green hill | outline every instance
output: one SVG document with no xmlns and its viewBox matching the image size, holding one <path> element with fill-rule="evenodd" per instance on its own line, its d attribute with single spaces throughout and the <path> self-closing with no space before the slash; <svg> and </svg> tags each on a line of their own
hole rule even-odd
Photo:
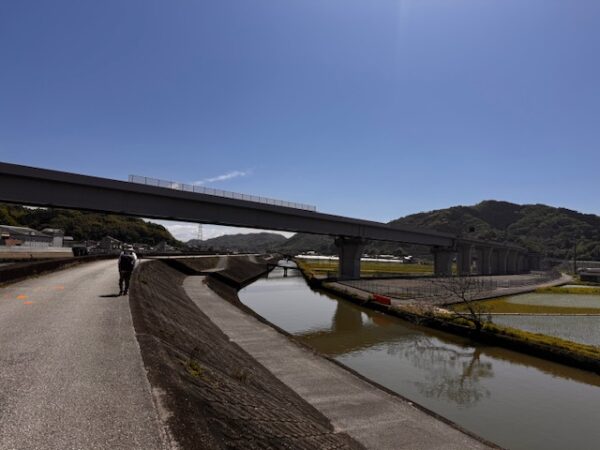
<svg viewBox="0 0 600 450">
<path fill-rule="evenodd" d="M 262 253 L 276 249 L 281 245 L 285 243 L 287 239 L 283 236 L 279 234 L 262 232 L 258 233 L 227 235 L 201 241 L 195 239 L 191 240 L 186 243 L 186 247 L 202 247 L 202 249 L 211 249 L 218 251 L 257 252 Z"/>
<path fill-rule="evenodd" d="M 564 208 L 558 208 L 540 204 L 522 205 L 507 202 L 490 200 L 471 206 L 459 206 L 414 214 L 389 222 L 390 226 L 404 226 L 441 231 L 486 240 L 516 243 L 546 256 L 556 258 L 572 258 L 574 245 L 577 241 L 577 253 L 579 259 L 600 260 L 600 217 L 592 214 L 585 214 Z M 294 253 L 311 250 L 327 254 L 336 254 L 333 237 L 309 235 L 299 233 L 292 237 L 281 248 L 283 252 Z M 365 253 L 394 254 L 429 254 L 429 249 L 425 247 L 373 241 L 366 244 Z"/>
<path fill-rule="evenodd" d="M 412 215 L 392 221 L 390 225 L 418 227 L 459 234 L 502 242 L 514 242 L 549 257 L 562 258 L 572 258 L 574 243 L 578 241 L 577 250 L 579 259 L 600 259 L 600 217 L 592 214 L 584 214 L 576 211 L 539 204 L 529 205 L 521 205 L 499 201 L 485 201 L 473 206 L 459 206 Z"/>
<path fill-rule="evenodd" d="M 72 236 L 76 241 L 85 240 L 99 240 L 105 236 L 109 235 L 124 242 L 155 245 L 163 241 L 175 246 L 182 246 L 181 242 L 177 240 L 161 225 L 146 222 L 141 219 L 126 216 L 49 208 L 28 208 L 16 205 L 0 204 L 0 224 L 29 227 L 39 230 L 46 228 L 56 228 L 63 229 L 66 235 Z"/>
</svg>

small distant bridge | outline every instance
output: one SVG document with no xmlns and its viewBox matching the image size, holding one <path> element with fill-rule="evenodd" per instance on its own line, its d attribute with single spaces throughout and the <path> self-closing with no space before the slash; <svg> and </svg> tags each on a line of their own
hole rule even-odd
<svg viewBox="0 0 600 450">
<path fill-rule="evenodd" d="M 279 262 L 277 263 L 268 263 L 267 266 L 269 270 L 271 270 L 275 268 L 279 268 L 283 269 L 284 274 L 284 278 L 288 276 L 288 270 L 299 270 L 297 266 L 293 262 L 292 264 L 294 265 L 288 264 L 283 264 Z"/>
</svg>

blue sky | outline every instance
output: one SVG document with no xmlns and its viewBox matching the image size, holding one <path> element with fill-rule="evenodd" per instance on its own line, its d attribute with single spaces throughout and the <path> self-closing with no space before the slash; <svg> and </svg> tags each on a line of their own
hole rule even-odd
<svg viewBox="0 0 600 450">
<path fill-rule="evenodd" d="M 2 161 L 121 179 L 136 174 L 185 182 L 204 181 L 206 186 L 316 205 L 321 211 L 384 222 L 411 213 L 492 199 L 547 204 L 600 214 L 598 179 L 600 158 L 600 3 L 596 1 L 430 0 L 407 1 L 307 0 L 133 1 L 3 1 L 0 5 L 0 157 Z"/>
</svg>

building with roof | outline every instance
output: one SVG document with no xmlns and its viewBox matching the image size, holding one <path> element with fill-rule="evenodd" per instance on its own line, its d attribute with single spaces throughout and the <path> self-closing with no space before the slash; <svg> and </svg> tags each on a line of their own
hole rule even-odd
<svg viewBox="0 0 600 450">
<path fill-rule="evenodd" d="M 54 241 L 54 237 L 45 233 L 30 228 L 4 225 L 0 225 L 0 246 L 16 246 L 39 247 L 51 247 Z"/>
<path fill-rule="evenodd" d="M 600 282 L 600 268 L 585 268 L 577 270 L 581 281 L 590 282 L 596 282 L 596 283 Z"/>
</svg>

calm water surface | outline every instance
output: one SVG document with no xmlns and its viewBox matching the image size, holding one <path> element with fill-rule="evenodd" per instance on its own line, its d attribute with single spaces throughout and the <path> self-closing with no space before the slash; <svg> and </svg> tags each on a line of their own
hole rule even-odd
<svg viewBox="0 0 600 450">
<path fill-rule="evenodd" d="M 600 435 L 600 376 L 499 348 L 483 346 L 461 338 L 414 325 L 311 290 L 300 276 L 283 278 L 281 270 L 277 269 L 266 279 L 262 279 L 240 291 L 240 299 L 268 320 L 299 337 L 308 344 L 394 391 L 444 416 L 469 430 L 506 448 L 517 449 L 599 449 Z"/>
</svg>

